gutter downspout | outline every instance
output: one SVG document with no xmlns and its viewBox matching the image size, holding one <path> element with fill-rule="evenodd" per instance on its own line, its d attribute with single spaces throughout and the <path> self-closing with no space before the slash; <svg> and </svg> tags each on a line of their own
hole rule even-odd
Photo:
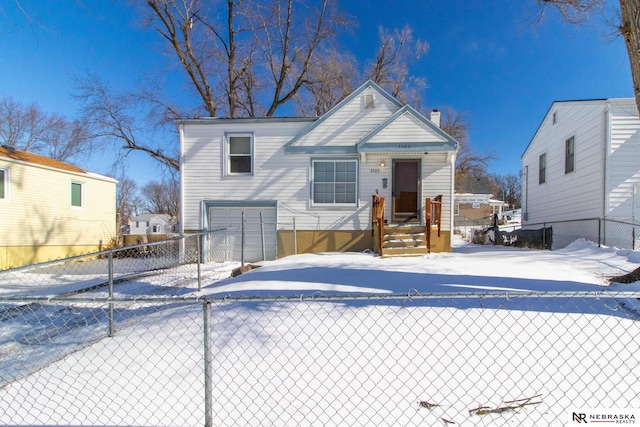
<svg viewBox="0 0 640 427">
<path fill-rule="evenodd" d="M 521 221 L 524 223 L 528 222 L 528 200 L 529 176 L 528 165 L 524 167 L 524 207 L 521 207 Z"/>
<path fill-rule="evenodd" d="M 450 201 L 449 206 L 449 225 L 450 233 L 449 238 L 450 240 L 449 245 L 452 249 L 453 245 L 454 229 L 454 208 L 455 178 L 455 169 L 456 159 L 458 152 L 458 146 L 453 153 L 451 157 L 451 186 L 449 198 Z"/>
<path fill-rule="evenodd" d="M 611 110 L 610 105 L 608 102 L 604 110 L 604 145 L 602 155 L 602 208 L 601 217 L 606 219 L 606 214 L 609 202 L 608 197 L 609 192 L 607 187 L 608 183 L 607 175 L 608 173 L 608 155 L 611 149 Z"/>
</svg>

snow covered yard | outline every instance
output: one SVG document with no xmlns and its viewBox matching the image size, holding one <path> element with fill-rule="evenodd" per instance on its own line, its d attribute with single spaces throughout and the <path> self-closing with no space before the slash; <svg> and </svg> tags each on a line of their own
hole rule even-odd
<svg viewBox="0 0 640 427">
<path fill-rule="evenodd" d="M 636 294 L 619 293 L 639 290 L 638 284 L 607 286 L 607 278 L 633 269 L 640 260 L 639 253 L 603 248 L 580 241 L 559 252 L 459 245 L 453 253 L 406 259 L 382 259 L 370 254 L 320 254 L 295 256 L 272 262 L 239 277 L 212 282 L 199 293 L 184 294 L 120 327 L 115 336 L 94 342 L 0 389 L 0 424 L 147 425 L 204 425 L 203 296 L 211 298 L 211 338 L 213 346 L 213 425 L 331 425 L 480 425 L 565 425 L 568 410 L 584 407 L 640 407 L 640 330 Z M 38 343 L 50 352 L 74 342 L 73 332 L 67 336 Z M 0 357 L 7 364 L 13 355 L 2 350 Z M 13 340 L 14 350 L 31 344 Z M 128 310 L 147 307 L 128 301 Z M 470 411 L 485 406 L 486 416 Z M 514 401 L 527 404 L 509 410 Z M 12 337 L 2 333 L 5 346 Z"/>
</svg>

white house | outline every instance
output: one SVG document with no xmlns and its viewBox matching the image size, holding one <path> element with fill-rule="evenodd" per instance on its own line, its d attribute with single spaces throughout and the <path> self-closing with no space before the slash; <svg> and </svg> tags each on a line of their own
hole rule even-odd
<svg viewBox="0 0 640 427">
<path fill-rule="evenodd" d="M 490 182 L 487 176 L 480 177 L 468 177 L 456 181 L 456 185 L 457 189 L 454 195 L 454 222 L 456 229 L 471 227 L 483 227 L 493 223 L 492 216 L 496 214 L 501 218 L 504 201 L 498 200 L 493 198 Z"/>
<path fill-rule="evenodd" d="M 638 188 L 640 181 L 640 123 L 634 98 L 575 101 L 562 101 L 553 103 L 522 156 L 522 222 L 524 227 L 538 226 L 550 222 L 599 218 L 620 221 L 636 221 L 640 216 L 640 204 Z M 549 224 L 554 228 L 554 247 L 561 247 L 580 237 L 600 241 L 608 245 L 631 246 L 629 241 L 634 234 L 632 230 L 622 231 L 621 226 L 611 221 L 598 222 L 593 220 Z"/>
<path fill-rule="evenodd" d="M 134 235 L 162 234 L 163 235 L 174 233 L 176 221 L 167 214 L 140 214 L 130 219 L 129 224 L 129 234 Z"/>
<path fill-rule="evenodd" d="M 433 244 L 441 250 L 450 250 L 451 237 L 454 166 L 457 142 L 439 128 L 439 113 L 433 115 L 434 123 L 408 105 L 403 105 L 373 82 L 366 82 L 323 116 L 310 118 L 215 118 L 179 120 L 181 175 L 181 232 L 227 228 L 225 239 L 238 239 L 237 231 L 244 215 L 247 259 L 275 258 L 296 252 L 355 251 L 373 248 L 372 223 L 372 196 L 377 194 L 386 199 L 385 216 L 387 223 L 412 223 L 425 226 L 424 200 L 442 195 L 441 237 Z"/>
<path fill-rule="evenodd" d="M 15 267 L 97 251 L 112 244 L 116 234 L 116 180 L 90 172 L 78 167 L 43 156 L 0 145 L 0 252 L 0 269 Z"/>
</svg>

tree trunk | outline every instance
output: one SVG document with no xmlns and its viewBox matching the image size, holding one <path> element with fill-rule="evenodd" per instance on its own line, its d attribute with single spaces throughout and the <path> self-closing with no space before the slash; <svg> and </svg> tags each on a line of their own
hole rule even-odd
<svg viewBox="0 0 640 427">
<path fill-rule="evenodd" d="M 634 95 L 639 113 L 640 111 L 640 0 L 620 0 L 622 22 L 619 30 L 624 37 L 630 62 Z"/>
<path fill-rule="evenodd" d="M 638 268 L 629 273 L 622 275 L 610 278 L 609 281 L 611 283 L 622 283 L 624 284 L 633 283 L 637 281 L 640 281 L 640 267 L 638 267 Z"/>
</svg>

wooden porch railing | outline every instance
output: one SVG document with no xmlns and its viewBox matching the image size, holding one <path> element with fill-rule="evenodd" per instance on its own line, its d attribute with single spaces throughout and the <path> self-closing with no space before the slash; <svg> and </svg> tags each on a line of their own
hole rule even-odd
<svg viewBox="0 0 640 427">
<path fill-rule="evenodd" d="M 377 231 L 377 236 L 378 252 L 382 255 L 382 246 L 384 227 L 384 199 L 378 195 L 373 195 L 372 206 L 372 233 L 375 237 L 375 231 Z"/>
<path fill-rule="evenodd" d="M 426 230 L 427 250 L 430 254 L 431 250 L 431 231 L 432 225 L 437 225 L 437 236 L 440 237 L 441 233 L 441 222 L 442 200 L 442 195 L 437 195 L 433 200 L 430 198 L 426 198 L 425 204 L 426 226 Z"/>
</svg>

